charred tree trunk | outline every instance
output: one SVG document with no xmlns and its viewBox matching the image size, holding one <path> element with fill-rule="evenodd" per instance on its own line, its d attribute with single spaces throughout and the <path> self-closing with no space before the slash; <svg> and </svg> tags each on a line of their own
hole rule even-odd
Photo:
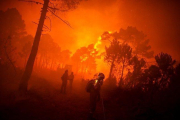
<svg viewBox="0 0 180 120">
<path fill-rule="evenodd" d="M 26 65 L 26 67 L 20 82 L 19 89 L 20 91 L 25 92 L 27 91 L 28 81 L 29 80 L 32 73 L 34 63 L 37 53 L 39 44 L 42 31 L 42 30 L 44 23 L 46 15 L 49 2 L 49 0 L 44 0 L 44 3 L 41 14 L 38 26 L 34 40 L 30 55 Z"/>
<path fill-rule="evenodd" d="M 123 84 L 123 78 L 124 68 L 125 64 L 124 66 L 125 62 L 125 58 L 124 57 L 122 67 L 122 71 L 120 80 L 119 85 L 122 86 Z"/>
<path fill-rule="evenodd" d="M 111 64 L 110 72 L 109 75 L 109 79 L 111 79 L 112 75 L 112 70 L 113 72 L 115 58 L 114 58 Z"/>
</svg>

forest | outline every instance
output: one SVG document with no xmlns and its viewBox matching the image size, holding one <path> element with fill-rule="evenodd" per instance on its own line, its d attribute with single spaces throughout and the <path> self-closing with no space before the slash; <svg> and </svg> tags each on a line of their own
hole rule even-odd
<svg viewBox="0 0 180 120">
<path fill-rule="evenodd" d="M 97 77 L 97 73 L 103 73 L 105 76 L 100 92 L 101 96 L 100 101 L 97 102 L 96 109 L 93 120 L 173 120 L 179 119 L 180 97 L 180 67 L 179 56 L 175 56 L 175 52 L 171 55 L 166 49 L 161 49 L 161 44 L 159 45 L 158 50 L 154 49 L 150 36 L 136 25 L 130 25 L 125 26 L 118 25 L 115 30 L 109 29 L 103 29 L 96 35 L 96 39 L 88 40 L 84 39 L 89 35 L 83 34 L 84 38 L 79 40 L 75 36 L 72 40 L 68 38 L 54 37 L 53 27 L 57 25 L 52 23 L 55 18 L 67 27 L 57 28 L 59 29 L 68 29 L 68 36 L 72 36 L 71 29 L 75 32 L 78 28 L 72 24 L 61 18 L 60 12 L 67 13 L 71 11 L 76 11 L 91 0 L 31 0 L 20 0 L 16 3 L 37 6 L 41 7 L 37 22 L 31 22 L 30 26 L 36 25 L 35 34 L 31 34 L 27 28 L 28 25 L 26 20 L 24 20 L 21 10 L 15 7 L 10 7 L 0 10 L 0 116 L 1 120 L 81 120 L 90 120 L 89 115 L 90 104 L 89 93 L 85 91 L 89 81 Z M 68 79 L 65 95 L 61 93 L 61 87 L 63 83 L 62 77 L 67 69 L 69 74 L 74 73 L 73 85 Z M 56 31 L 57 36 L 60 36 L 66 32 Z M 5 2 L 0 2 L 0 4 L 8 4 L 9 0 Z M 50 26 L 46 25 L 50 20 Z M 179 51 L 177 50 L 175 46 L 174 51 Z M 96 2 L 92 0 L 94 5 Z M 78 44 L 82 42 L 84 44 Z"/>
</svg>

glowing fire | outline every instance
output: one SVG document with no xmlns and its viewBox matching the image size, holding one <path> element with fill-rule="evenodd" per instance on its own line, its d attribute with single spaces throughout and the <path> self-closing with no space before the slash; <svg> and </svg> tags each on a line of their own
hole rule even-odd
<svg viewBox="0 0 180 120">
<path fill-rule="evenodd" d="M 113 31 L 108 31 L 109 34 L 113 33 L 111 32 Z"/>
<path fill-rule="evenodd" d="M 98 40 L 94 46 L 94 49 L 98 50 L 97 46 L 100 44 L 101 44 L 101 35 L 100 37 L 99 35 Z"/>
<path fill-rule="evenodd" d="M 86 61 L 86 60 L 88 57 L 87 56 L 83 58 L 81 56 L 81 60 L 82 58 L 81 62 Z"/>
<path fill-rule="evenodd" d="M 98 81 L 99 80 L 95 80 L 94 86 L 96 86 L 96 85 Z"/>
</svg>

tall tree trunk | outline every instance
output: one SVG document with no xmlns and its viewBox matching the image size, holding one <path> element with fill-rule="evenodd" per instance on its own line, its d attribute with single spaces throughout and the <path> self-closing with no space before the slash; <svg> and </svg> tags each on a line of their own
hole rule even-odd
<svg viewBox="0 0 180 120">
<path fill-rule="evenodd" d="M 36 55 L 37 55 L 38 48 L 39 44 L 42 31 L 42 30 L 44 23 L 46 15 L 49 2 L 49 0 L 44 0 L 44 3 L 41 14 L 38 26 L 34 40 L 30 55 L 26 65 L 26 67 L 21 80 L 20 82 L 19 89 L 20 91 L 25 92 L 27 91 L 28 81 L 29 80 L 32 73 L 34 63 Z"/>
<path fill-rule="evenodd" d="M 123 77 L 124 67 L 125 59 L 124 57 L 123 62 L 122 71 L 120 80 L 119 85 L 121 86 L 123 83 Z"/>
<path fill-rule="evenodd" d="M 109 75 L 109 79 L 111 79 L 112 75 L 112 70 L 113 72 L 115 58 L 114 58 L 111 64 L 110 72 Z"/>
</svg>

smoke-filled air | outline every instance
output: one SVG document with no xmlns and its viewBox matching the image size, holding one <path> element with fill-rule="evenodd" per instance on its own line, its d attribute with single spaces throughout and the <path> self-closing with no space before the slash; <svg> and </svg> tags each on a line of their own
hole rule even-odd
<svg viewBox="0 0 180 120">
<path fill-rule="evenodd" d="M 175 120 L 180 119 L 178 110 L 180 107 L 180 43 L 180 2 L 176 0 L 1 0 L 0 3 L 0 116 L 1 120 Z"/>
</svg>

